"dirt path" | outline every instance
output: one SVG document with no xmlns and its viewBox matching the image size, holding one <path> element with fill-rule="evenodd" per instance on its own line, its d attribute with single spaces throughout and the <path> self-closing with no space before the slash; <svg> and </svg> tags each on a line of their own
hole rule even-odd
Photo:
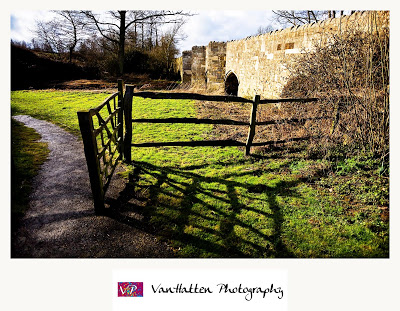
<svg viewBox="0 0 400 311">
<path fill-rule="evenodd" d="M 30 207 L 21 222 L 20 228 L 13 236 L 12 240 L 14 252 L 12 257 L 107 257 L 117 257 L 121 258 L 138 257 L 171 257 L 172 253 L 166 244 L 159 242 L 151 233 L 140 230 L 140 215 L 132 216 L 139 220 L 130 224 L 105 216 L 95 216 L 94 211 L 87 169 L 83 151 L 83 145 L 75 136 L 48 122 L 35 119 L 29 116 L 15 116 L 14 118 L 37 131 L 42 137 L 42 141 L 47 143 L 50 151 L 49 157 L 34 180 L 34 188 L 31 196 Z M 107 195 L 116 198 L 123 189 L 125 185 L 124 181 L 115 173 Z"/>
</svg>

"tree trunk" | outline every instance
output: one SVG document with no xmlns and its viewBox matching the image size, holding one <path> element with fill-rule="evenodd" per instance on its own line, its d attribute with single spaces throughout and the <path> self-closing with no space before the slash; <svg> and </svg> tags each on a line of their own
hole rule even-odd
<svg viewBox="0 0 400 311">
<path fill-rule="evenodd" d="M 143 51 L 144 49 L 144 24 L 142 21 L 141 26 L 141 47 Z"/>
<path fill-rule="evenodd" d="M 151 21 L 150 26 L 150 30 L 149 45 L 148 50 L 151 51 L 152 49 L 152 43 L 153 37 L 152 39 L 153 35 L 153 24 Z"/>
<path fill-rule="evenodd" d="M 120 25 L 119 44 L 118 56 L 119 72 L 121 76 L 124 72 L 124 58 L 125 52 L 124 54 L 125 42 L 125 37 L 126 27 L 125 23 L 126 11 L 119 11 L 120 17 L 121 17 L 120 21 Z"/>
<path fill-rule="evenodd" d="M 135 21 L 134 26 L 134 45 L 136 49 L 137 46 L 137 24 Z"/>
<path fill-rule="evenodd" d="M 72 59 L 73 51 L 74 47 L 69 47 L 69 63 L 72 63 Z"/>
</svg>

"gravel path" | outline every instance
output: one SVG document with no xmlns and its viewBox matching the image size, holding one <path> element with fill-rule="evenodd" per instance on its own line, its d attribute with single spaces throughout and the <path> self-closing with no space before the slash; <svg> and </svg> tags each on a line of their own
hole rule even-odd
<svg viewBox="0 0 400 311">
<path fill-rule="evenodd" d="M 83 151 L 83 144 L 75 136 L 48 122 L 35 119 L 29 116 L 20 115 L 13 118 L 37 131 L 42 137 L 42 141 L 48 143 L 50 154 L 33 183 L 33 191 L 30 202 L 30 207 L 23 219 L 19 228 L 12 238 L 13 250 L 12 257 L 44 257 L 79 258 L 83 257 L 92 258 L 99 257 L 108 258 L 112 257 L 125 258 L 138 257 L 142 258 L 171 257 L 172 252 L 167 245 L 157 240 L 150 230 L 146 230 L 146 225 L 141 214 L 130 210 L 129 216 L 125 213 L 123 217 L 95 216 L 86 163 Z M 115 173 L 106 197 L 117 199 L 124 188 L 126 183 Z M 140 207 L 135 207 L 140 211 Z"/>
</svg>

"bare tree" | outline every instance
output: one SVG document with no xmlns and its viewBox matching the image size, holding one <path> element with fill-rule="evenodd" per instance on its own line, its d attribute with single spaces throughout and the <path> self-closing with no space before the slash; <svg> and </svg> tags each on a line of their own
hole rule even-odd
<svg viewBox="0 0 400 311">
<path fill-rule="evenodd" d="M 276 10 L 278 11 L 273 11 L 274 15 L 272 20 L 285 27 L 290 26 L 296 26 L 313 22 L 317 22 L 326 18 L 327 16 L 327 11 L 300 10 L 299 11 L 293 10 Z"/>
<path fill-rule="evenodd" d="M 56 53 L 61 53 L 67 51 L 69 52 L 69 61 L 72 61 L 73 52 L 77 45 L 84 35 L 85 22 L 81 13 L 77 11 L 65 10 L 61 11 L 52 11 L 57 15 L 51 20 L 46 22 L 42 21 L 36 21 L 36 28 L 35 32 L 37 37 L 37 40 L 45 50 Z"/>
<path fill-rule="evenodd" d="M 265 26 L 260 26 L 257 30 L 256 34 L 254 35 L 260 35 L 265 34 L 274 30 L 274 27 L 271 25 L 266 25 L 268 26 L 263 27 Z"/>
<path fill-rule="evenodd" d="M 57 24 L 53 21 L 43 22 L 45 21 L 36 21 L 36 25 L 35 32 L 37 39 L 36 41 L 37 45 L 41 47 L 41 49 L 47 52 L 56 53 L 63 52 L 63 46 L 62 41 L 59 36 L 58 31 Z"/>
<path fill-rule="evenodd" d="M 60 34 L 62 37 L 69 52 L 69 60 L 71 63 L 73 53 L 79 41 L 84 35 L 84 31 L 86 24 L 82 14 L 79 11 L 63 10 L 61 11 L 54 11 L 60 18 L 59 26 L 60 30 Z"/>
<path fill-rule="evenodd" d="M 165 70 L 166 75 L 170 75 L 174 69 L 174 62 L 175 58 L 178 53 L 177 45 L 179 41 L 184 39 L 186 36 L 181 33 L 181 29 L 185 22 L 183 21 L 180 23 L 175 25 L 164 34 L 161 36 L 159 45 L 157 46 L 160 56 L 160 60 L 162 63 Z"/>
<path fill-rule="evenodd" d="M 94 28 L 98 30 L 102 37 L 109 41 L 114 43 L 118 48 L 118 57 L 119 73 L 124 74 L 124 62 L 125 52 L 126 36 L 130 28 L 134 27 L 135 41 L 137 38 L 137 26 L 140 26 L 142 33 L 141 32 L 142 40 L 142 45 L 144 45 L 144 26 L 148 24 L 153 24 L 157 23 L 161 24 L 172 23 L 180 23 L 185 16 L 189 16 L 192 14 L 181 11 L 166 11 L 163 10 L 159 11 L 110 11 L 106 14 L 100 15 L 96 14 L 91 11 L 84 11 L 85 14 L 92 24 Z"/>
</svg>

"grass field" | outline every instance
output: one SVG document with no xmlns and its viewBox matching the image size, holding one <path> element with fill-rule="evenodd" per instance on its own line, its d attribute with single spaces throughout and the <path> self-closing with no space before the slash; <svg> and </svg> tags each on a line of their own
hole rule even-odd
<svg viewBox="0 0 400 311">
<path fill-rule="evenodd" d="M 307 157 L 304 146 L 298 145 L 291 148 L 276 148 L 264 151 L 252 157 L 245 157 L 240 147 L 195 147 L 132 148 L 133 166 L 129 166 L 125 176 L 131 175 L 130 197 L 134 200 L 126 207 L 144 215 L 159 237 L 169 243 L 178 257 L 329 257 L 337 258 L 360 257 L 389 257 L 388 178 L 378 161 L 362 155 L 347 159 L 338 157 L 334 160 L 314 159 Z M 13 114 L 27 114 L 56 123 L 75 134 L 79 133 L 76 111 L 96 106 L 109 95 L 104 93 L 40 91 L 12 92 L 11 100 Z M 174 124 L 135 124 L 133 130 L 133 142 L 193 140 L 202 140 L 217 135 L 212 125 Z M 199 105 L 192 101 L 160 100 L 141 100 L 134 97 L 133 114 L 134 118 L 194 117 L 199 114 Z"/>
<path fill-rule="evenodd" d="M 101 92 L 59 91 L 42 90 L 38 91 L 16 91 L 11 93 L 11 108 L 12 114 L 26 114 L 39 119 L 46 120 L 58 125 L 68 131 L 80 137 L 79 123 L 78 125 L 77 112 L 79 110 L 86 110 L 94 107 L 102 103 L 111 93 Z"/>
<path fill-rule="evenodd" d="M 11 204 L 12 226 L 12 230 L 14 230 L 19 218 L 22 217 L 28 208 L 29 204 L 29 196 L 32 190 L 32 181 L 41 166 L 47 158 L 49 151 L 46 144 L 39 141 L 41 136 L 33 130 L 12 119 L 11 122 L 11 133 L 12 137 L 11 150 L 12 155 L 11 194 Z"/>
</svg>

